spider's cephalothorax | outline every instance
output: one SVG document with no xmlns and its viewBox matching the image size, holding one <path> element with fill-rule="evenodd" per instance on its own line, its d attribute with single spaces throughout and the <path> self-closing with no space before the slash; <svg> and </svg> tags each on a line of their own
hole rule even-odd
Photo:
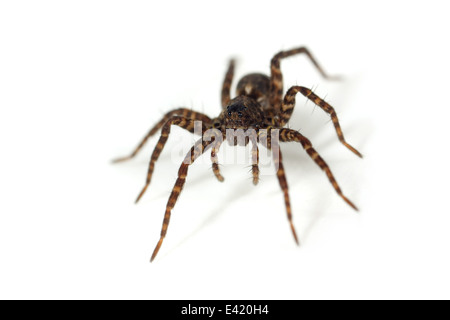
<svg viewBox="0 0 450 320">
<path fill-rule="evenodd" d="M 213 172 L 219 181 L 224 181 L 219 169 L 217 153 L 225 137 L 231 145 L 236 145 L 239 137 L 234 132 L 241 132 L 245 139 L 244 144 L 252 142 L 252 166 L 253 184 L 257 184 L 259 180 L 259 143 L 271 150 L 278 180 L 283 193 L 288 219 L 292 233 L 297 244 L 298 240 L 292 220 L 292 215 L 287 183 L 282 162 L 281 151 L 274 145 L 278 142 L 298 142 L 317 165 L 323 170 L 335 190 L 342 199 L 353 208 L 357 210 L 356 206 L 343 194 L 329 167 L 313 147 L 310 141 L 298 131 L 284 127 L 291 117 L 295 104 L 296 93 L 300 93 L 330 115 L 338 137 L 341 143 L 358 156 L 363 157 L 360 153 L 345 141 L 336 113 L 333 107 L 319 97 L 309 89 L 301 86 L 292 86 L 283 97 L 283 87 L 282 74 L 280 68 L 280 60 L 296 54 L 306 54 L 324 78 L 329 78 L 306 48 L 302 47 L 279 52 L 272 58 L 270 77 L 263 74 L 255 73 L 244 76 L 237 84 L 237 96 L 231 100 L 230 90 L 234 72 L 234 60 L 231 60 L 223 83 L 221 96 L 222 106 L 222 111 L 218 117 L 211 119 L 207 115 L 185 108 L 176 109 L 169 112 L 153 127 L 129 156 L 114 160 L 115 163 L 133 158 L 152 135 L 161 130 L 160 138 L 151 156 L 145 184 L 136 201 L 140 199 L 150 183 L 155 164 L 169 136 L 171 126 L 176 125 L 193 133 L 196 121 L 201 123 L 202 136 L 189 151 L 180 167 L 176 181 L 166 207 L 160 238 L 152 254 L 151 261 L 155 258 L 166 235 L 172 210 L 185 183 L 189 165 L 207 150 L 211 148 L 211 158 Z M 277 133 L 277 139 L 273 139 L 273 133 Z M 231 129 L 234 135 L 228 135 Z"/>
<path fill-rule="evenodd" d="M 265 119 L 264 112 L 260 104 L 255 100 L 249 97 L 244 95 L 240 95 L 230 101 L 228 105 L 224 109 L 219 117 L 219 121 L 225 128 L 230 129 L 242 129 L 255 128 L 259 127 L 264 123 Z"/>
</svg>

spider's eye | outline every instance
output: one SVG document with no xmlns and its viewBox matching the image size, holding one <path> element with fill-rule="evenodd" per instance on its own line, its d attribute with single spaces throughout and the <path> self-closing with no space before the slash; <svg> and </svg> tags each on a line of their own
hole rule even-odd
<svg viewBox="0 0 450 320">
<path fill-rule="evenodd" d="M 241 118 L 243 117 L 242 111 L 247 109 L 248 108 L 244 106 L 239 104 L 234 104 L 227 107 L 228 115 L 230 118 L 232 115 L 232 113 L 237 113 L 238 117 Z"/>
</svg>

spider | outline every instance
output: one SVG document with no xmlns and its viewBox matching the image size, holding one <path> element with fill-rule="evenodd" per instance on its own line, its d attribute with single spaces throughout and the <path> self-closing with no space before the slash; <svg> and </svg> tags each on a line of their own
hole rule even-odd
<svg viewBox="0 0 450 320">
<path fill-rule="evenodd" d="M 324 78 L 330 79 L 306 47 L 300 47 L 280 52 L 273 56 L 270 67 L 270 77 L 260 73 L 254 73 L 244 76 L 237 84 L 236 97 L 231 99 L 230 90 L 234 74 L 235 60 L 230 60 L 222 87 L 221 96 L 222 111 L 217 117 L 211 118 L 204 114 L 185 108 L 179 108 L 168 112 L 163 117 L 147 134 L 129 156 L 116 159 L 112 162 L 121 162 L 134 158 L 150 137 L 157 133 L 161 128 L 161 135 L 150 159 L 145 185 L 135 201 L 138 202 L 150 184 L 155 164 L 161 153 L 169 136 L 172 124 L 178 126 L 192 133 L 198 132 L 202 135 L 187 154 L 178 171 L 178 176 L 167 203 L 159 241 L 156 246 L 151 257 L 151 262 L 155 259 L 166 235 L 172 211 L 185 183 L 189 167 L 195 160 L 209 149 L 211 149 L 212 172 L 221 183 L 224 179 L 220 172 L 217 155 L 221 143 L 226 139 L 230 145 L 247 145 L 251 140 L 252 168 L 253 183 L 257 185 L 259 178 L 259 152 L 258 143 L 272 151 L 277 177 L 284 196 L 287 216 L 295 242 L 299 244 L 298 238 L 293 223 L 288 187 L 278 142 L 298 142 L 315 163 L 323 170 L 334 189 L 343 200 L 354 209 L 358 210 L 356 206 L 343 194 L 329 167 L 312 145 L 310 141 L 298 131 L 284 127 L 291 117 L 295 105 L 297 92 L 301 94 L 329 114 L 340 142 L 359 157 L 363 156 L 345 140 L 334 108 L 309 89 L 301 86 L 292 86 L 283 97 L 283 82 L 280 67 L 280 60 L 298 54 L 305 54 Z"/>
</svg>

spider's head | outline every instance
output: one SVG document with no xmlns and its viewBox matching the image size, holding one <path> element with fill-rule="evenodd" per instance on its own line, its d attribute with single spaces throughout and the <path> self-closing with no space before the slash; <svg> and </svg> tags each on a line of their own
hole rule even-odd
<svg viewBox="0 0 450 320">
<path fill-rule="evenodd" d="M 258 103 L 254 100 L 250 98 L 243 96 L 238 96 L 238 97 L 230 101 L 230 103 L 227 107 L 223 112 L 224 121 L 226 128 L 239 129 L 246 129 L 252 127 L 261 123 L 263 119 L 262 111 Z"/>
</svg>

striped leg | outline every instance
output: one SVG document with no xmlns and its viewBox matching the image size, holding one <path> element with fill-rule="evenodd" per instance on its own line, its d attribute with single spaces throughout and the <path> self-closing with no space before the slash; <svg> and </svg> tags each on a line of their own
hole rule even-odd
<svg viewBox="0 0 450 320">
<path fill-rule="evenodd" d="M 191 132 L 194 130 L 195 120 L 190 119 L 179 116 L 172 116 L 164 125 L 161 131 L 161 135 L 157 144 L 153 152 L 150 160 L 145 184 L 143 188 L 137 198 L 135 202 L 137 203 L 145 192 L 150 183 L 155 164 L 159 157 L 166 143 L 169 136 L 170 132 L 171 125 L 176 125 L 187 130 Z M 206 125 L 202 121 L 202 131 L 206 131 Z"/>
<path fill-rule="evenodd" d="M 279 147 L 273 148 L 274 145 L 272 143 L 272 153 L 273 155 L 275 168 L 278 170 L 276 172 L 279 183 L 284 195 L 285 204 L 288 218 L 290 225 L 291 230 L 295 241 L 298 246 L 299 244 L 298 239 L 292 219 L 292 214 L 290 201 L 289 197 L 287 180 L 285 174 L 284 167 L 282 163 L 282 158 L 281 151 Z"/>
<path fill-rule="evenodd" d="M 125 161 L 130 159 L 134 157 L 141 149 L 145 144 L 149 138 L 155 134 L 169 119 L 175 116 L 179 116 L 190 119 L 204 122 L 206 124 L 211 124 L 211 119 L 207 116 L 201 113 L 193 111 L 189 109 L 185 108 L 180 108 L 171 111 L 165 114 L 163 118 L 151 129 L 129 156 L 118 158 L 113 160 L 113 164 L 114 163 Z M 193 132 L 193 129 L 190 131 Z"/>
<path fill-rule="evenodd" d="M 362 158 L 362 154 L 356 150 L 356 149 L 346 142 L 335 111 L 333 107 L 319 97 L 309 89 L 304 87 L 298 86 L 294 86 L 289 89 L 284 98 L 282 106 L 282 110 L 279 116 L 281 121 L 280 126 L 283 126 L 290 118 L 292 114 L 293 110 L 295 106 L 295 95 L 299 92 L 307 98 L 313 102 L 323 110 L 330 115 L 338 137 L 341 143 L 358 156 Z"/>
<path fill-rule="evenodd" d="M 206 149 L 212 142 L 199 139 L 187 154 L 184 160 L 179 169 L 178 173 L 178 177 L 173 188 L 166 207 L 160 238 L 154 250 L 150 261 L 152 262 L 155 258 L 161 246 L 167 232 L 168 227 L 170 220 L 171 214 L 171 210 L 173 209 L 185 183 L 189 165 L 193 163 L 199 156 L 203 154 Z"/>
<path fill-rule="evenodd" d="M 259 172 L 260 174 L 259 165 L 259 149 L 256 141 L 252 141 L 252 151 L 251 149 L 252 155 L 252 166 L 253 184 L 256 185 L 257 185 L 259 181 Z"/>
<path fill-rule="evenodd" d="M 230 100 L 230 90 L 234 74 L 235 59 L 231 59 L 229 63 L 228 69 L 224 80 L 223 83 L 221 95 L 222 108 L 225 108 L 228 104 Z"/>
<path fill-rule="evenodd" d="M 342 199 L 354 209 L 358 211 L 357 207 L 343 194 L 329 167 L 326 163 L 318 153 L 312 146 L 311 142 L 305 137 L 297 131 L 290 129 L 282 128 L 279 135 L 280 141 L 287 142 L 299 142 L 307 153 L 315 162 L 326 174 L 330 182 L 335 190 Z"/>
<path fill-rule="evenodd" d="M 219 181 L 223 183 L 224 179 L 220 172 L 217 154 L 221 146 L 222 142 L 221 140 L 217 141 L 214 141 L 211 149 L 211 153 L 212 169 L 214 174 Z"/>
<path fill-rule="evenodd" d="M 271 63 L 270 91 L 269 96 L 269 100 L 272 107 L 277 114 L 280 110 L 282 102 L 283 86 L 283 82 L 282 75 L 280 67 L 280 60 L 287 57 L 302 53 L 306 54 L 311 61 L 324 78 L 332 78 L 327 75 L 319 64 L 306 47 L 301 47 L 286 51 L 282 51 L 278 53 L 272 58 Z"/>
</svg>

